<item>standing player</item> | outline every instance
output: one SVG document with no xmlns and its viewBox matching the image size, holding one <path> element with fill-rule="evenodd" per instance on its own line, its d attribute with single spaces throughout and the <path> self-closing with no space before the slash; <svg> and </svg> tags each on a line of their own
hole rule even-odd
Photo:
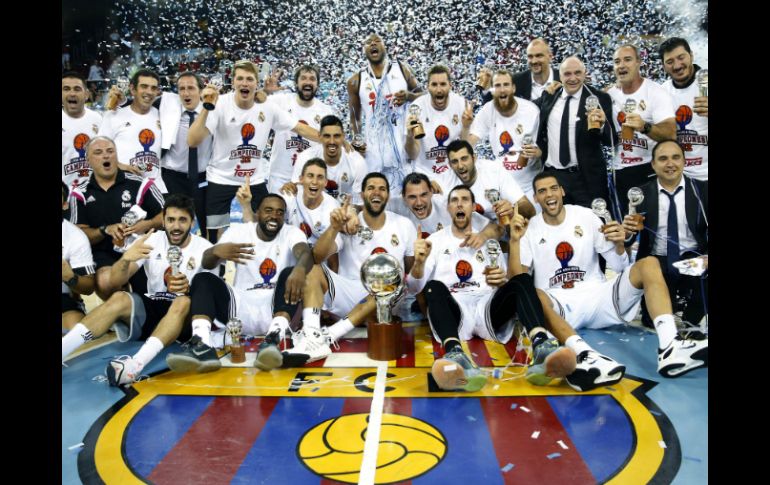
<svg viewBox="0 0 770 485">
<path fill-rule="evenodd" d="M 85 107 L 85 103 L 88 96 L 85 81 L 79 73 L 73 72 L 65 72 L 62 76 L 62 181 L 66 183 L 69 188 L 75 187 L 90 177 L 91 171 L 86 158 L 85 149 L 86 145 L 91 138 L 97 134 L 102 122 L 102 115 Z"/>
</svg>

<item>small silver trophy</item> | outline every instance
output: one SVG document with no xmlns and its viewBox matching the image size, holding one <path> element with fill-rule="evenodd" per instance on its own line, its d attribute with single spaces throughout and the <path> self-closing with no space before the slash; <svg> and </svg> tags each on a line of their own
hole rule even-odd
<svg viewBox="0 0 770 485">
<path fill-rule="evenodd" d="M 493 239 L 486 240 L 485 246 L 486 256 L 487 254 L 488 267 L 493 268 L 497 268 L 499 265 L 499 257 L 501 253 L 501 247 L 498 241 Z"/>
<path fill-rule="evenodd" d="M 167 254 L 167 260 L 170 266 L 171 270 L 171 275 L 176 277 L 179 273 L 179 268 L 182 262 L 183 257 L 181 247 L 174 245 L 168 247 Z M 184 293 L 176 293 L 180 295 Z"/>
<path fill-rule="evenodd" d="M 115 84 L 123 95 L 124 97 L 128 94 L 130 86 L 130 79 L 125 76 L 121 76 L 116 79 Z M 113 110 L 116 109 L 120 98 L 116 96 L 111 96 L 108 100 L 106 108 L 109 110 Z"/>
<path fill-rule="evenodd" d="M 410 115 L 418 118 L 417 122 L 410 126 L 415 139 L 421 139 L 425 136 L 425 132 L 421 122 L 419 121 L 419 117 L 421 110 L 419 106 L 415 104 L 410 104 L 408 111 Z"/>
<path fill-rule="evenodd" d="M 245 362 L 245 348 L 241 345 L 240 340 L 243 326 L 241 320 L 237 318 L 230 318 L 227 323 L 227 331 L 231 338 L 230 353 L 230 359 L 232 363 L 240 363 Z"/>
<path fill-rule="evenodd" d="M 637 207 L 644 201 L 644 195 L 642 190 L 638 187 L 631 187 L 627 194 L 629 202 L 629 214 L 633 219 L 635 226 L 635 230 L 639 231 L 643 229 L 644 216 L 637 213 Z"/>
<path fill-rule="evenodd" d="M 517 162 L 520 167 L 524 167 L 528 164 L 529 158 L 525 156 L 523 150 L 523 146 L 533 144 L 534 140 L 531 134 L 528 133 L 523 135 L 522 140 L 522 150 L 519 155 Z"/>
<path fill-rule="evenodd" d="M 605 200 L 601 198 L 597 198 L 592 201 L 591 209 L 599 218 L 603 220 L 605 224 L 612 222 L 612 218 L 610 213 L 607 209 L 607 204 Z"/>
<path fill-rule="evenodd" d="M 487 189 L 484 193 L 487 200 L 493 205 L 498 201 L 501 200 L 500 192 L 496 189 Z M 510 220 L 509 216 L 505 215 L 499 218 L 499 223 L 504 226 L 506 226 L 509 224 Z"/>
<path fill-rule="evenodd" d="M 586 112 L 590 115 L 591 112 L 599 107 L 599 101 L 598 97 L 594 95 L 591 95 L 586 98 L 585 106 Z M 600 128 L 599 122 L 591 120 L 589 115 L 588 124 L 588 130 L 595 130 Z"/>
<path fill-rule="evenodd" d="M 636 110 L 637 104 L 634 99 L 629 98 L 625 102 L 623 107 L 623 111 L 626 116 L 633 114 Z M 624 140 L 632 140 L 634 137 L 634 131 L 633 127 L 627 126 L 622 126 L 622 131 L 621 138 Z"/>
<path fill-rule="evenodd" d="M 700 69 L 696 75 L 696 80 L 698 85 L 700 97 L 708 97 L 708 69 Z"/>
<path fill-rule="evenodd" d="M 359 133 L 358 133 L 353 136 L 351 144 L 357 150 L 361 149 L 365 143 L 365 138 L 363 134 Z"/>
<path fill-rule="evenodd" d="M 216 73 L 211 76 L 208 82 L 208 84 L 212 85 L 217 91 L 219 93 L 221 92 L 224 85 L 224 74 Z M 215 109 L 215 105 L 208 101 L 203 101 L 203 107 L 209 111 L 213 111 Z"/>
<path fill-rule="evenodd" d="M 147 214 L 142 208 L 137 205 L 133 205 L 121 218 L 121 223 L 127 228 L 134 226 L 137 223 L 145 218 Z M 141 237 L 141 234 L 133 233 L 127 236 L 121 241 L 115 241 L 114 250 L 118 252 L 124 252 L 137 240 Z"/>
</svg>

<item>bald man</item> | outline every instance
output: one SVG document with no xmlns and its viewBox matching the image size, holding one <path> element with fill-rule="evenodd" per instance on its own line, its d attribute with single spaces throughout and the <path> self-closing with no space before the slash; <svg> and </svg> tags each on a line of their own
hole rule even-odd
<svg viewBox="0 0 770 485">
<path fill-rule="evenodd" d="M 607 119 L 612 116 L 612 99 L 608 94 L 585 84 L 586 66 L 576 57 L 569 57 L 561 63 L 559 70 L 563 85 L 550 94 L 547 89 L 536 102 L 540 109 L 540 121 L 537 142 L 543 153 L 544 172 L 552 173 L 565 189 L 567 203 L 589 207 L 593 199 L 599 197 L 608 200 L 607 168 L 602 152 L 602 145 L 610 146 L 615 129 L 612 123 L 607 123 Z M 599 99 L 599 107 L 588 112 L 586 108 L 586 99 L 593 94 Z"/>
<path fill-rule="evenodd" d="M 543 93 L 547 84 L 552 81 L 560 81 L 560 77 L 559 72 L 555 71 L 551 66 L 553 56 L 548 43 L 543 38 L 536 38 L 529 43 L 526 50 L 529 69 L 522 72 L 514 76 L 514 81 L 517 96 L 532 101 L 537 100 Z"/>
</svg>

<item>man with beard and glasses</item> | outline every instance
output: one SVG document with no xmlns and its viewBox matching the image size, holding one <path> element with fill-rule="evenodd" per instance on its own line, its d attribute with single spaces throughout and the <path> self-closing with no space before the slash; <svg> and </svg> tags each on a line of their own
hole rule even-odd
<svg viewBox="0 0 770 485">
<path fill-rule="evenodd" d="M 189 327 L 183 326 L 190 308 L 189 283 L 193 276 L 202 271 L 201 264 L 204 252 L 212 245 L 207 240 L 190 233 L 195 215 L 194 201 L 188 196 L 181 194 L 172 194 L 166 200 L 163 209 L 163 232 L 150 231 L 135 242 L 110 269 L 110 277 L 116 288 L 124 285 L 140 268 L 144 268 L 147 279 L 147 292 L 143 294 L 123 291 L 117 292 L 83 318 L 62 340 L 62 360 L 87 341 L 101 337 L 113 324 L 120 342 L 139 340 L 146 342 L 133 356 L 121 356 L 110 361 L 106 369 L 108 381 L 113 386 L 128 384 L 136 381 L 145 367 L 165 347 L 181 336 L 185 341 L 189 336 Z M 175 251 L 178 255 L 176 270 L 172 269 L 168 255 Z"/>
<path fill-rule="evenodd" d="M 265 102 L 259 103 L 255 100 L 257 89 L 258 69 L 250 60 L 240 60 L 233 65 L 233 92 L 224 94 L 221 100 L 215 87 L 209 84 L 201 93 L 204 107 L 189 129 L 188 142 L 190 147 L 198 147 L 208 136 L 213 135 L 213 156 L 207 168 L 208 190 L 206 200 L 207 226 L 209 230 L 217 229 L 220 234 L 230 223 L 230 209 L 233 198 L 247 175 L 251 177 L 252 209 L 256 211 L 262 198 L 267 195 L 268 162 L 263 155 L 271 128 L 277 132 L 292 131 L 312 141 L 319 141 L 318 130 L 300 122 L 269 97 Z M 210 104 L 213 111 L 205 107 Z"/>
<path fill-rule="evenodd" d="M 69 189 L 75 187 L 88 178 L 91 172 L 85 154 L 85 147 L 91 137 L 96 136 L 102 121 L 102 115 L 87 108 L 85 104 L 88 94 L 85 81 L 79 73 L 73 72 L 65 72 L 62 76 L 62 181 L 66 183 Z"/>
<path fill-rule="evenodd" d="M 416 228 L 409 220 L 385 209 L 389 198 L 389 186 L 385 174 L 374 172 L 365 177 L 361 186 L 364 209 L 356 217 L 348 209 L 350 198 L 339 208 L 332 211 L 330 227 L 322 233 L 313 250 L 314 259 L 317 264 L 308 275 L 304 290 L 302 319 L 303 327 L 294 339 L 294 347 L 283 353 L 283 365 L 291 367 L 326 358 L 331 352 L 330 344 L 334 344 L 356 326 L 364 323 L 366 317 L 375 311 L 375 302 L 361 283 L 360 272 L 362 263 L 372 254 L 387 252 L 403 263 L 404 271 L 411 269 Z M 345 318 L 328 327 L 320 328 L 321 309 Z M 339 253 L 339 274 L 330 271 L 324 261 L 334 253 Z"/>
<path fill-rule="evenodd" d="M 549 83 L 560 81 L 560 73 L 551 66 L 553 58 L 549 45 L 543 38 L 536 38 L 529 43 L 526 50 L 528 69 L 513 76 L 513 81 L 515 85 L 517 94 L 521 98 L 532 101 L 537 100 L 543 93 Z"/>
<path fill-rule="evenodd" d="M 540 159 L 542 152 L 535 142 L 539 125 L 539 108 L 530 101 L 514 96 L 516 89 L 510 72 L 506 70 L 499 70 L 493 75 L 492 82 L 494 88 L 493 103 L 486 103 L 474 118 L 472 107 L 468 105 L 462 117 L 462 139 L 468 141 L 473 146 L 488 138 L 495 158 L 495 163 L 500 165 L 506 172 L 510 173 L 534 205 L 534 201 L 531 191 L 531 180 L 541 171 L 542 165 Z M 523 144 L 525 135 L 530 135 L 531 143 Z M 527 158 L 520 160 L 520 155 Z"/>
<path fill-rule="evenodd" d="M 406 103 L 414 101 L 422 92 L 408 65 L 395 59 L 390 59 L 382 39 L 377 33 L 371 33 L 364 41 L 363 50 L 367 60 L 367 66 L 351 76 L 347 83 L 347 90 L 349 99 L 350 123 L 353 134 L 364 134 L 366 143 L 361 149 L 365 154 L 368 172 L 381 172 L 387 176 L 391 186 L 399 187 L 404 176 L 412 170 L 407 166 L 408 162 L 404 147 L 405 133 Z"/>
<path fill-rule="evenodd" d="M 304 234 L 296 227 L 284 224 L 286 204 L 283 198 L 276 194 L 269 194 L 261 199 L 257 214 L 257 222 L 234 224 L 223 234 L 218 244 L 208 249 L 203 255 L 203 268 L 212 269 L 231 260 L 237 265 L 232 286 L 210 272 L 193 278 L 191 289 L 192 336 L 182 352 L 169 354 L 166 361 L 172 370 L 183 372 L 208 372 L 217 370 L 222 366 L 213 347 L 224 347 L 226 335 L 225 327 L 230 319 L 237 318 L 242 322 L 243 335 L 268 335 L 260 346 L 254 365 L 265 371 L 282 365 L 282 356 L 277 347 L 283 333 L 289 329 L 289 323 L 302 299 L 306 276 L 313 266 L 313 257 Z M 218 328 L 216 334 L 212 335 L 212 324 Z"/>
<path fill-rule="evenodd" d="M 315 66 L 304 64 L 295 71 L 294 78 L 297 93 L 280 93 L 271 95 L 269 99 L 282 107 L 301 122 L 319 131 L 321 125 L 321 121 L 325 116 L 335 114 L 330 106 L 315 98 L 317 93 L 320 80 L 320 70 Z M 278 193 L 283 185 L 290 180 L 293 168 L 296 164 L 300 153 L 318 144 L 288 130 L 276 131 L 271 150 L 268 191 L 272 193 Z"/>
<path fill-rule="evenodd" d="M 685 175 L 701 181 L 708 181 L 708 95 L 702 96 L 695 74 L 702 68 L 694 63 L 693 56 L 688 42 L 684 38 L 673 37 L 666 40 L 660 45 L 659 52 L 664 69 L 671 79 L 663 83 L 663 88 L 671 95 L 676 114 L 677 132 L 677 141 L 684 147 L 686 159 L 684 171 Z"/>
<path fill-rule="evenodd" d="M 118 151 L 119 168 L 152 180 L 162 193 L 166 193 L 167 189 L 161 177 L 160 164 L 161 142 L 161 128 L 159 112 L 153 105 L 160 92 L 158 74 L 148 69 L 140 69 L 131 77 L 130 90 L 132 101 L 129 105 L 106 112 L 98 134 L 113 139 Z M 116 85 L 110 90 L 110 96 L 122 96 Z"/>
</svg>

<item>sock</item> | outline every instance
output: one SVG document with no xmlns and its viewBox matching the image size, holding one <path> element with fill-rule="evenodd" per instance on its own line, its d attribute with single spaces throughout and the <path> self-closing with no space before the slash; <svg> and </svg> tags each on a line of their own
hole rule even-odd
<svg viewBox="0 0 770 485">
<path fill-rule="evenodd" d="M 659 341 L 659 349 L 665 349 L 672 342 L 677 335 L 677 330 L 673 314 L 663 314 L 654 319 L 654 325 L 658 335 Z"/>
<path fill-rule="evenodd" d="M 349 319 L 345 317 L 345 319 L 339 321 L 329 327 L 328 328 L 329 333 L 333 340 L 336 342 L 355 327 Z"/>
<path fill-rule="evenodd" d="M 79 322 L 62 338 L 62 361 L 75 350 L 85 343 L 95 338 L 91 332 L 86 326 Z"/>
<path fill-rule="evenodd" d="M 139 350 L 132 358 L 139 363 L 140 367 L 137 371 L 138 372 L 146 366 L 151 360 L 157 356 L 164 347 L 163 343 L 158 338 L 151 336 L 146 341 Z"/>
<path fill-rule="evenodd" d="M 594 350 L 578 335 L 573 335 L 568 337 L 564 345 L 568 348 L 572 349 L 578 355 L 585 351 Z"/>
<path fill-rule="evenodd" d="M 321 308 L 303 308 L 302 314 L 303 328 L 320 329 L 320 316 Z"/>
<path fill-rule="evenodd" d="M 199 336 L 204 344 L 212 348 L 211 331 L 211 322 L 205 319 L 197 319 L 192 322 L 192 332 L 193 336 Z"/>
<path fill-rule="evenodd" d="M 445 354 L 452 350 L 453 348 L 458 347 L 462 350 L 462 348 L 461 344 L 457 339 L 453 338 L 449 338 L 443 343 L 444 351 L 445 349 Z"/>
<path fill-rule="evenodd" d="M 281 337 L 289 327 L 290 323 L 288 319 L 282 316 L 274 316 L 270 325 L 267 334 L 277 331 L 281 332 Z"/>
</svg>

